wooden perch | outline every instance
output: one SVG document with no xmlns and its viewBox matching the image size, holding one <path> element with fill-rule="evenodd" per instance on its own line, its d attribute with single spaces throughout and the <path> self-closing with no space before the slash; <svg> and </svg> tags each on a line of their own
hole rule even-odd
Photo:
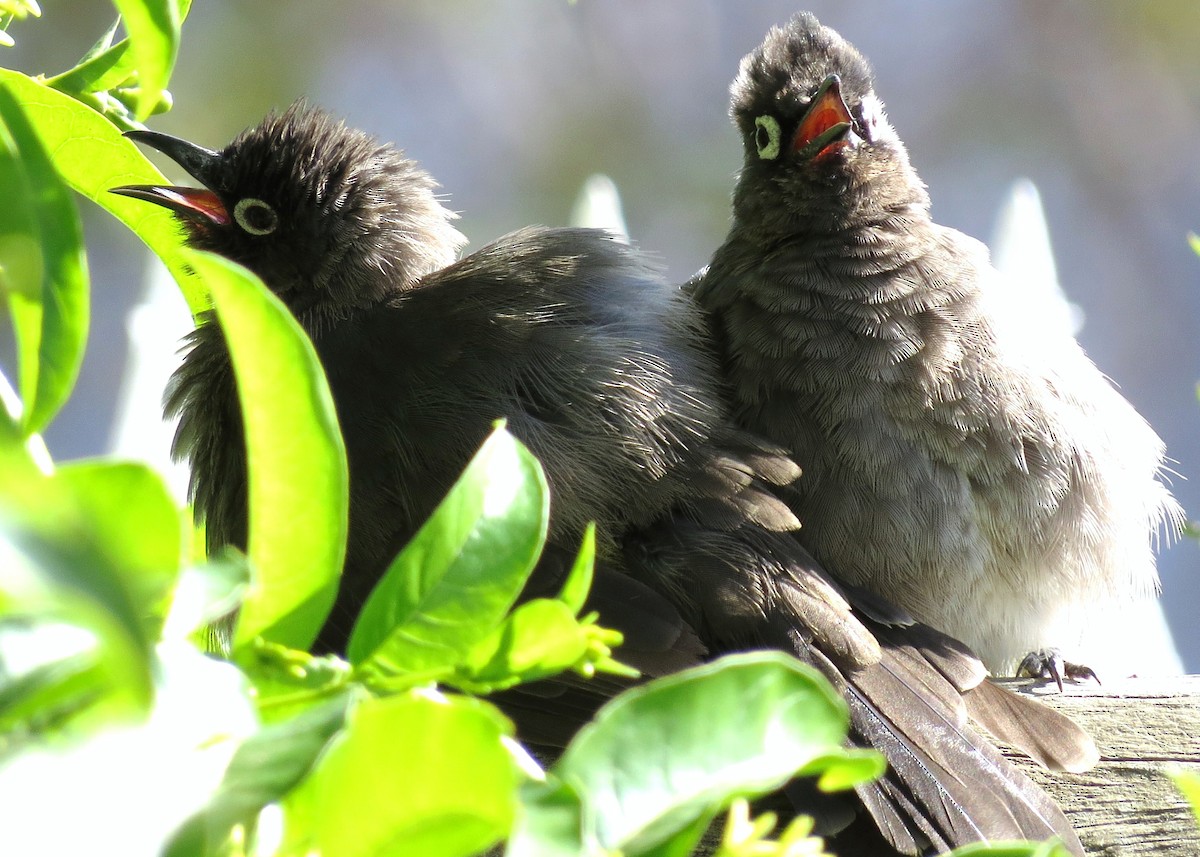
<svg viewBox="0 0 1200 857">
<path fill-rule="evenodd" d="M 1060 695 L 1054 685 L 1016 679 L 1005 684 L 1037 698 L 1074 719 L 1094 737 L 1101 754 L 1101 762 L 1089 772 L 1078 774 L 1045 771 L 1017 753 L 1005 751 L 1025 772 L 1057 800 L 1073 823 L 1090 857 L 1128 857 L 1146 855 L 1157 857 L 1197 857 L 1200 853 L 1200 831 L 1190 809 L 1164 771 L 1172 766 L 1200 771 L 1200 675 L 1157 679 L 1129 679 L 1098 686 L 1092 684 L 1070 685 Z"/>
</svg>

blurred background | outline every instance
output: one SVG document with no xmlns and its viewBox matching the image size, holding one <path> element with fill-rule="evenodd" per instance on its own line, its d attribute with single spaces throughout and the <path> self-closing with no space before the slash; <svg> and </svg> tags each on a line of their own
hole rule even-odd
<svg viewBox="0 0 1200 857">
<path fill-rule="evenodd" d="M 620 188 L 629 232 L 681 282 L 702 266 L 723 238 L 741 146 L 727 118 L 727 89 L 741 57 L 799 8 L 790 2 L 627 0 L 362 0 L 358 2 L 197 0 L 184 28 L 182 48 L 172 86 L 176 108 L 150 125 L 218 149 L 244 127 L 301 96 L 404 148 L 438 178 L 473 248 L 524 224 L 566 224 L 581 185 L 594 171 L 608 173 Z M 1027 176 L 1040 188 L 1061 286 L 1083 313 L 1083 347 L 1165 438 L 1176 472 L 1172 486 L 1192 518 L 1200 514 L 1200 422 L 1195 389 L 1200 370 L 1200 260 L 1188 247 L 1187 234 L 1200 229 L 1200 7 L 1189 0 L 1081 0 L 1053 2 L 810 0 L 807 7 L 853 42 L 875 65 L 878 92 L 930 191 L 936 220 L 989 242 L 1012 183 Z M 93 285 L 93 327 L 79 387 L 46 436 L 55 459 L 69 459 L 112 450 L 115 422 L 157 425 L 155 399 L 135 398 L 132 412 L 119 402 L 133 339 L 145 346 L 179 331 L 156 320 L 129 321 L 130 310 L 144 298 L 152 269 L 143 246 L 115 220 L 83 203 Z M 13 27 L 17 48 L 0 53 L 0 63 L 28 73 L 53 73 L 71 66 L 112 21 L 112 6 L 99 0 L 47 2 L 43 17 Z M 1188 672 L 1200 672 L 1200 583 L 1197 543 L 1185 539 L 1162 553 L 1163 603 Z M 182 300 L 168 291 L 166 312 L 187 325 Z M 6 368 L 12 344 L 0 343 Z"/>
</svg>

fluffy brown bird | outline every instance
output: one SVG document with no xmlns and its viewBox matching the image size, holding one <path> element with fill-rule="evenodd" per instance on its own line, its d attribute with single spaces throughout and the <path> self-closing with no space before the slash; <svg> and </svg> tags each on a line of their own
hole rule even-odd
<svg viewBox="0 0 1200 857">
<path fill-rule="evenodd" d="M 694 282 L 694 295 L 710 314 L 739 424 L 789 448 L 806 471 L 789 502 L 805 525 L 799 538 L 827 569 L 909 610 L 916 618 L 968 643 L 993 671 L 1010 674 L 1028 652 L 1060 649 L 1073 656 L 1084 626 L 1157 590 L 1152 537 L 1158 528 L 1178 529 L 1182 513 L 1162 481 L 1164 444 L 1087 358 L 1069 333 L 1040 325 L 1037 339 L 1023 335 L 1037 306 L 1010 307 L 983 245 L 930 219 L 930 199 L 876 96 L 868 63 L 849 43 L 807 13 L 770 32 L 761 46 L 744 59 L 732 88 L 732 115 L 743 139 L 745 160 L 734 191 L 732 227 L 709 266 Z"/>
</svg>

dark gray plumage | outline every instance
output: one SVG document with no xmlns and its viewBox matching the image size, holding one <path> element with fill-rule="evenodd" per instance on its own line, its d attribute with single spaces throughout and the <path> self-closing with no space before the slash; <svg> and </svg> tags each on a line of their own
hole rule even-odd
<svg viewBox="0 0 1200 857">
<path fill-rule="evenodd" d="M 461 241 L 426 176 L 400 154 L 314 111 L 295 107 L 243 134 L 219 154 L 147 131 L 133 134 L 183 164 L 209 190 L 151 187 L 117 189 L 176 210 L 192 244 L 219 252 L 253 269 L 288 304 L 312 340 L 325 368 L 347 446 L 352 478 L 349 546 L 338 603 L 318 647 L 340 649 L 356 612 L 388 561 L 422 523 L 500 416 L 543 462 L 552 491 L 550 546 L 529 591 L 551 590 L 591 519 L 598 522 L 600 564 L 590 605 L 628 638 L 619 655 L 652 675 L 681 668 L 706 654 L 762 646 L 779 647 L 815 665 L 840 687 L 856 713 L 859 738 L 886 751 L 895 768 L 889 779 L 860 793 L 888 840 L 912 850 L 990 837 L 1073 835 L 1058 810 L 964 722 L 973 699 L 985 698 L 982 668 L 970 653 L 872 596 L 846 591 L 805 553 L 793 536 L 799 521 L 772 492 L 796 479 L 799 469 L 780 449 L 731 426 L 697 309 L 631 248 L 595 231 L 530 228 L 510 235 L 455 263 L 450 259 Z M 192 464 L 194 500 L 213 546 L 245 544 L 245 459 L 233 377 L 220 327 L 210 317 L 191 335 L 187 354 L 168 391 L 167 409 L 181 417 L 176 449 Z M 560 746 L 616 684 L 570 683 L 521 689 L 502 698 L 526 741 Z M 1014 726 L 1016 740 L 1048 764 L 1079 767 L 1087 759 L 1039 749 Z M 1066 720 L 1014 696 L 1012 705 L 1041 725 Z M 829 803 L 822 809 L 829 824 L 845 824 L 845 807 Z"/>
<path fill-rule="evenodd" d="M 994 671 L 1011 672 L 1026 652 L 1056 646 L 1072 656 L 1084 626 L 1151 594 L 1157 585 L 1151 541 L 1157 525 L 1178 526 L 1181 512 L 1162 483 L 1163 446 L 1151 429 L 1090 362 L 1068 332 L 1040 325 L 1038 306 L 1011 307 L 981 244 L 931 221 L 928 196 L 874 93 L 868 63 L 839 35 L 805 14 L 774 30 L 743 62 L 732 88 L 732 114 L 745 143 L 745 160 L 734 194 L 731 231 L 693 291 L 711 317 L 733 393 L 738 424 L 788 447 L 806 471 L 789 502 L 805 524 L 799 538 L 826 567 L 904 607 L 916 617 L 968 643 Z"/>
</svg>

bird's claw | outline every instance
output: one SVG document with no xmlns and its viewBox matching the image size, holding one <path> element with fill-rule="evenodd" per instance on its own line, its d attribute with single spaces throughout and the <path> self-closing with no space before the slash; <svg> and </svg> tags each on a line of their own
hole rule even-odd
<svg viewBox="0 0 1200 857">
<path fill-rule="evenodd" d="M 1093 680 L 1100 685 L 1100 680 L 1094 671 L 1088 666 L 1065 661 L 1057 649 L 1043 649 L 1031 652 L 1022 660 L 1016 671 L 1017 677 L 1026 676 L 1036 678 L 1053 679 L 1059 691 L 1063 691 L 1063 678 L 1073 681 Z"/>
</svg>

